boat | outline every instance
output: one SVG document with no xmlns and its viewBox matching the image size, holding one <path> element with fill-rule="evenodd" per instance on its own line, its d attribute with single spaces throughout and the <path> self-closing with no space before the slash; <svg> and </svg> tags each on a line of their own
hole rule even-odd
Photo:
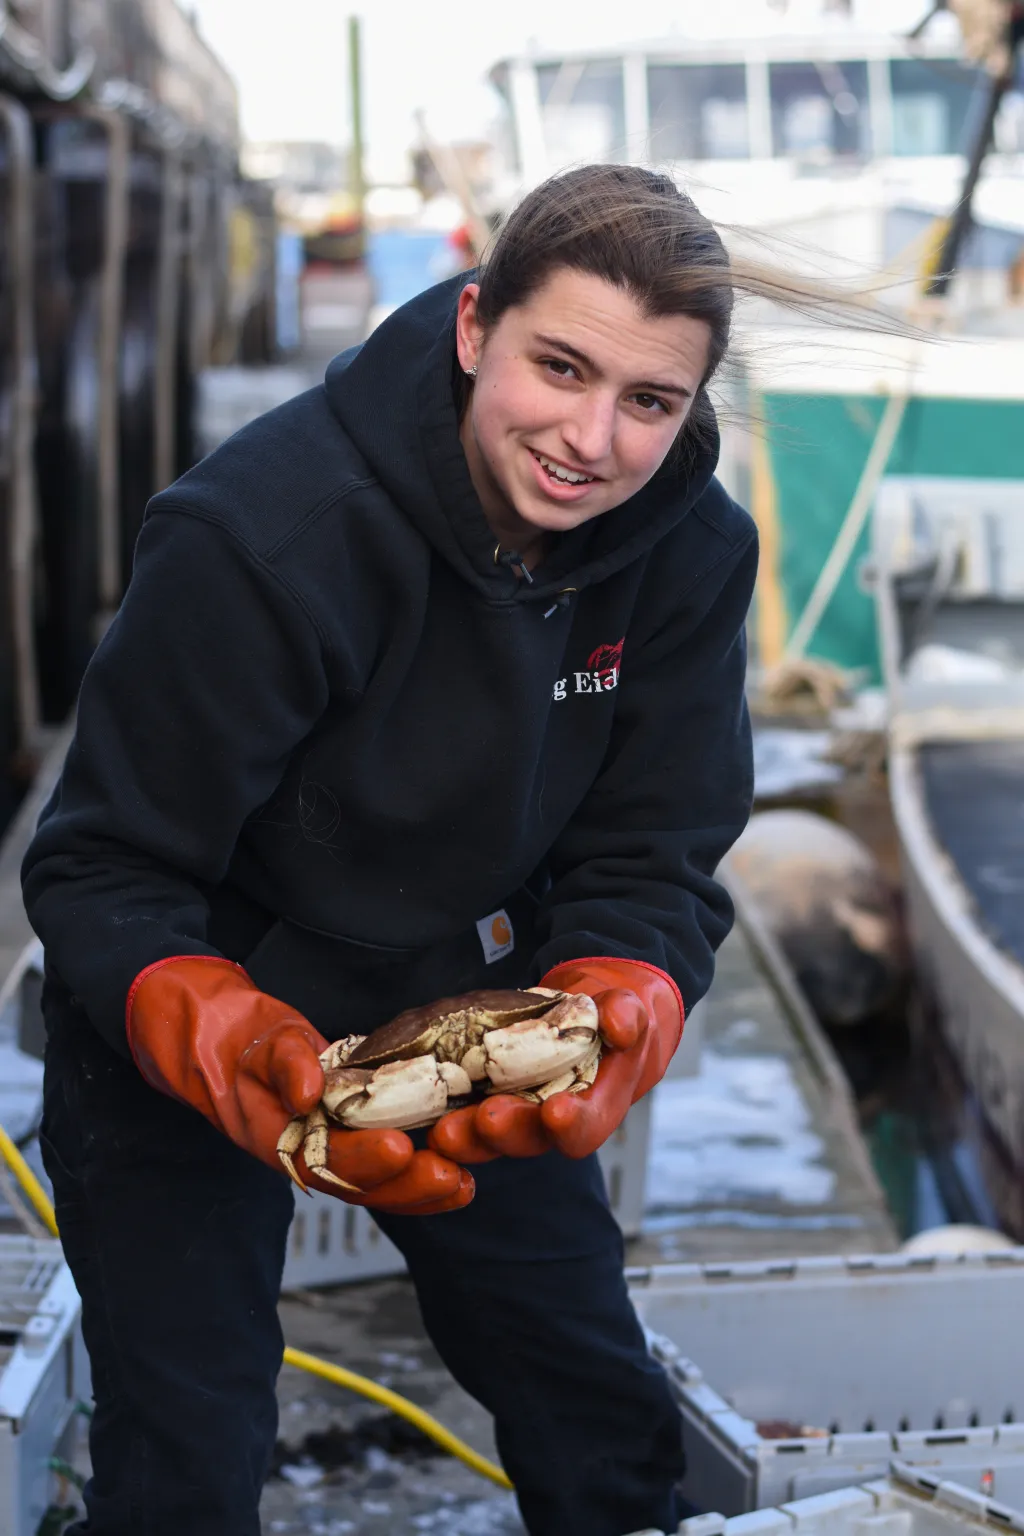
<svg viewBox="0 0 1024 1536">
<path fill-rule="evenodd" d="M 490 74 L 503 111 L 496 139 L 495 199 L 500 210 L 550 174 L 591 159 L 653 164 L 671 174 L 717 224 L 776 235 L 788 261 L 800 260 L 797 241 L 820 276 L 822 256 L 834 258 L 836 271 L 879 270 L 903 252 L 920 250 L 936 217 L 947 215 L 960 198 L 966 160 L 988 93 L 988 75 L 966 59 L 953 16 L 939 13 L 916 35 L 898 29 L 897 17 L 861 0 L 839 7 L 822 0 L 779 6 L 764 0 L 735 0 L 724 23 L 721 11 L 684 0 L 672 35 L 613 48 L 564 51 L 542 49 L 496 62 Z M 1024 183 L 1019 164 L 1024 145 L 1024 100 L 1016 90 L 1004 96 L 974 201 L 975 219 L 1009 229 L 1010 242 L 1024 225 Z"/>
<path fill-rule="evenodd" d="M 928 1113 L 926 1126 L 956 1219 L 979 1220 L 1024 1239 L 1024 464 L 1004 459 L 983 476 L 897 474 L 882 478 L 874 508 L 872 544 L 882 672 L 888 695 L 889 784 L 919 989 L 914 1022 Z M 1004 384 L 1019 391 L 1019 362 Z"/>
</svg>

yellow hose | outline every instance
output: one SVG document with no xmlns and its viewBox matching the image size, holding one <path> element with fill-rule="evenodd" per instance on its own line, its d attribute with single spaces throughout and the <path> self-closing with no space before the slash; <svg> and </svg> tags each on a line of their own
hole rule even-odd
<svg viewBox="0 0 1024 1536">
<path fill-rule="evenodd" d="M 330 1382 L 358 1393 L 380 1404 L 417 1427 L 440 1446 L 479 1474 L 505 1489 L 511 1489 L 513 1485 L 502 1469 L 472 1449 L 429 1414 L 395 1392 L 361 1375 L 290 1347 L 285 1347 L 284 1362 Z"/>
<path fill-rule="evenodd" d="M 513 1485 L 502 1469 L 478 1453 L 417 1405 L 371 1379 L 302 1351 L 287 1347 L 284 1352 L 284 1363 L 354 1392 L 385 1407 L 414 1425 L 441 1447 L 476 1472 L 504 1489 L 511 1489 Z M 8 1133 L 0 1125 L 0 1154 L 20 1185 L 26 1197 L 52 1235 L 57 1238 L 58 1230 L 53 1207 L 45 1191 Z"/>
<path fill-rule="evenodd" d="M 58 1237 L 58 1230 L 52 1205 L 45 1191 L 19 1150 L 4 1128 L 0 1125 L 0 1154 L 20 1185 L 28 1200 L 52 1236 Z"/>
</svg>

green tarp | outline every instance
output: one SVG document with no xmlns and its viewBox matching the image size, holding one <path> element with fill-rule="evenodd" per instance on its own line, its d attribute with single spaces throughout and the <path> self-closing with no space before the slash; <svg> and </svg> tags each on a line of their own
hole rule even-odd
<svg viewBox="0 0 1024 1536">
<path fill-rule="evenodd" d="M 790 630 L 802 611 L 850 504 L 886 403 L 882 396 L 772 394 L 764 396 L 770 464 L 775 484 L 780 538 L 779 577 L 785 601 Z M 925 475 L 979 478 L 1024 478 L 1024 401 L 933 398 L 913 398 L 908 405 L 886 472 L 893 475 Z M 809 646 L 808 653 L 847 668 L 867 669 L 871 682 L 879 679 L 873 598 L 859 588 L 857 568 L 870 546 L 870 528 L 866 529 Z"/>
</svg>

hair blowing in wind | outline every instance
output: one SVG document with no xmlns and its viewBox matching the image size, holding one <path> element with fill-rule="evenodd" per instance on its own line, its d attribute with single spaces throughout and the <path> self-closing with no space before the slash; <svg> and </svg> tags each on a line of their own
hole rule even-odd
<svg viewBox="0 0 1024 1536">
<path fill-rule="evenodd" d="M 819 322 L 887 333 L 918 334 L 899 316 L 878 306 L 874 296 L 892 281 L 878 276 L 848 287 L 813 278 L 776 262 L 763 262 L 728 251 L 720 231 L 668 175 L 638 166 L 593 163 L 553 176 L 528 192 L 504 222 L 482 264 L 478 314 L 489 330 L 508 309 L 525 303 L 557 269 L 568 268 L 597 276 L 628 292 L 646 316 L 686 315 L 706 322 L 709 332 L 708 361 L 700 388 L 683 434 L 699 441 L 712 429 L 713 415 L 707 389 L 729 351 L 737 296 L 758 299 Z M 747 246 L 765 237 L 723 225 Z"/>
</svg>

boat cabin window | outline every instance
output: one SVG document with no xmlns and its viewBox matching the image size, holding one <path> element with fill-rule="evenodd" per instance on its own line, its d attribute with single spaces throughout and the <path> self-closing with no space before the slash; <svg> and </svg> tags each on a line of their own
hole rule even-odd
<svg viewBox="0 0 1024 1536">
<path fill-rule="evenodd" d="M 984 72 L 951 59 L 895 59 L 891 61 L 892 123 L 893 154 L 909 156 L 951 155 L 967 152 L 974 106 L 982 101 L 980 87 L 985 79 Z"/>
<path fill-rule="evenodd" d="M 570 164 L 589 161 L 623 160 L 625 149 L 625 121 L 623 76 L 621 59 L 603 61 L 574 61 L 538 66 L 537 76 L 546 151 L 552 164 Z"/>
<path fill-rule="evenodd" d="M 750 152 L 746 73 L 743 63 L 651 65 L 647 68 L 651 154 L 655 161 L 678 159 L 745 159 Z"/>
<path fill-rule="evenodd" d="M 841 62 L 773 62 L 769 67 L 773 151 L 776 156 L 815 157 L 848 156 L 866 157 L 871 151 L 867 66 L 863 61 Z"/>
</svg>

